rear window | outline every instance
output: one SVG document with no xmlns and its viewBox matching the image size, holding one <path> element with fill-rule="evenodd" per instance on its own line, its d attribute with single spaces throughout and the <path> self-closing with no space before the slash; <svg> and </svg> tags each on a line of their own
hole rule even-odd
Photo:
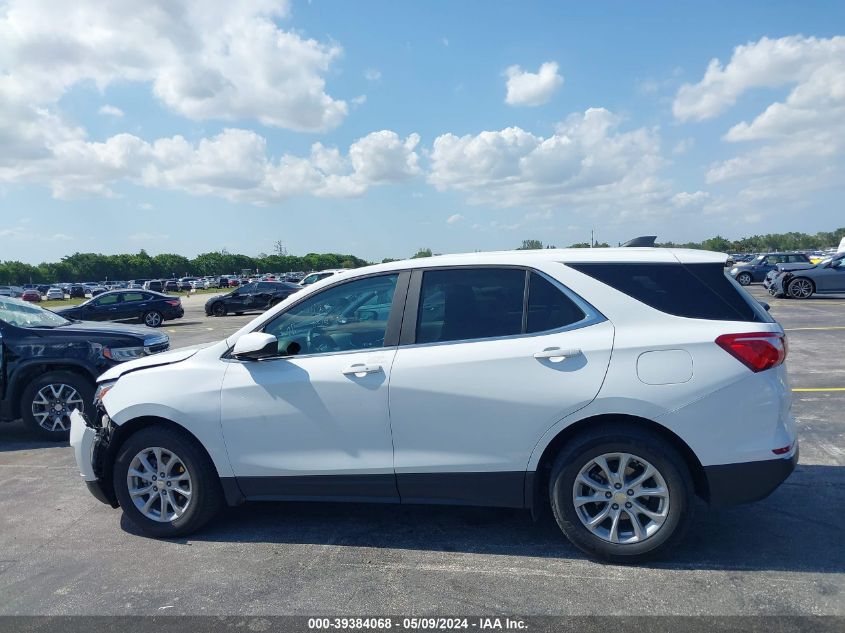
<svg viewBox="0 0 845 633">
<path fill-rule="evenodd" d="M 773 320 L 757 301 L 750 296 L 726 275 L 722 264 L 620 263 L 573 263 L 567 265 L 604 283 L 660 311 L 677 316 L 697 319 L 760 322 L 773 322 Z"/>
</svg>

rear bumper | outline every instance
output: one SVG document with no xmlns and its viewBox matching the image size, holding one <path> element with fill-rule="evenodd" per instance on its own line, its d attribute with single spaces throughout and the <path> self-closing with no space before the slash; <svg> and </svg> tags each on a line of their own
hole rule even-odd
<svg viewBox="0 0 845 633">
<path fill-rule="evenodd" d="M 710 504 L 716 506 L 729 506 L 758 501 L 770 495 L 794 470 L 799 458 L 797 441 L 793 454 L 787 457 L 769 460 L 732 464 L 709 466 L 703 467 L 708 484 Z"/>
</svg>

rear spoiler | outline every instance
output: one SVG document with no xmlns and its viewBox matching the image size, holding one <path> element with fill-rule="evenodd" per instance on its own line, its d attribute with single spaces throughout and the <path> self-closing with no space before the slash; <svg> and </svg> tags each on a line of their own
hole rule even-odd
<svg viewBox="0 0 845 633">
<path fill-rule="evenodd" d="M 640 236 L 632 239 L 626 242 L 621 245 L 623 247 L 654 247 L 656 243 L 656 236 Z"/>
</svg>

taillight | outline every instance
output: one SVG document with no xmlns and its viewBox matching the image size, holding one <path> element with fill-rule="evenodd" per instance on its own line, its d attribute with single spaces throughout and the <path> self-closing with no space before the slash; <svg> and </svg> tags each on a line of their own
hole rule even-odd
<svg viewBox="0 0 845 633">
<path fill-rule="evenodd" d="M 755 373 L 775 367 L 783 363 L 787 356 L 788 348 L 785 335 L 777 332 L 758 332 L 754 333 L 747 333 L 725 334 L 720 336 L 715 340 L 716 344 L 740 361 Z"/>
<path fill-rule="evenodd" d="M 177 306 L 181 305 L 181 301 L 178 299 L 174 300 L 168 300 L 165 302 L 174 307 L 179 307 Z"/>
</svg>

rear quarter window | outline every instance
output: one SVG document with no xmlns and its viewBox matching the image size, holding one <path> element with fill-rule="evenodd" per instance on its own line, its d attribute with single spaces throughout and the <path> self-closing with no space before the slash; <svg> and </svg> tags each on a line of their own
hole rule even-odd
<svg viewBox="0 0 845 633">
<path fill-rule="evenodd" d="M 665 313 L 688 318 L 731 321 L 770 322 L 774 321 L 757 301 L 726 275 L 722 264 L 624 263 L 572 263 L 567 265 L 653 308 Z"/>
</svg>

